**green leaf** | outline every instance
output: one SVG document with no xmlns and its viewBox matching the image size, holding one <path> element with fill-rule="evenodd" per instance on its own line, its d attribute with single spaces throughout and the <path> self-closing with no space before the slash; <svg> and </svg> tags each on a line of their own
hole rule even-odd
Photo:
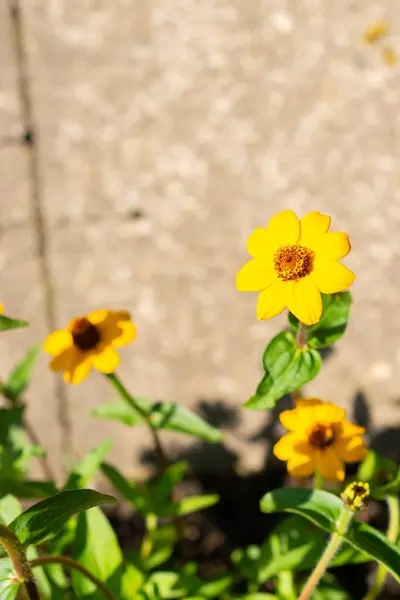
<svg viewBox="0 0 400 600">
<path fill-rule="evenodd" d="M 7 399 L 14 403 L 18 400 L 26 388 L 30 380 L 39 355 L 39 346 L 34 346 L 29 350 L 21 361 L 17 365 L 11 373 L 7 380 L 1 387 L 0 391 Z"/>
<path fill-rule="evenodd" d="M 272 533 L 262 545 L 258 555 L 256 563 L 252 565 L 253 571 L 256 580 L 260 583 L 267 581 L 282 571 L 302 571 L 312 569 L 322 555 L 328 540 L 328 534 L 312 523 L 307 522 L 303 517 L 292 515 L 285 519 L 275 527 Z M 332 562 L 332 566 L 341 566 L 347 564 L 353 564 L 371 561 L 371 557 L 358 551 L 346 543 L 339 551 Z"/>
<path fill-rule="evenodd" d="M 24 428 L 24 418 L 25 406 L 20 405 L 7 408 L 0 408 L 0 496 L 3 489 L 6 493 L 13 491 L 10 486 L 15 482 L 22 482 L 26 471 L 32 457 L 43 455 L 43 450 L 38 447 L 27 442 L 25 437 Z"/>
<path fill-rule="evenodd" d="M 6 525 L 8 525 L 22 513 L 22 508 L 19 500 L 12 495 L 8 494 L 0 499 L 0 521 Z"/>
<path fill-rule="evenodd" d="M 349 542 L 358 549 L 365 552 L 375 559 L 382 563 L 392 574 L 400 582 L 400 548 L 394 544 L 388 541 L 387 537 L 382 533 L 374 528 L 364 523 L 357 522 L 353 522 L 345 538 Z"/>
<path fill-rule="evenodd" d="M 111 465 L 104 463 L 101 466 L 102 472 L 109 480 L 117 491 L 136 508 L 137 511 L 146 514 L 147 512 L 151 512 L 149 504 L 148 495 L 146 490 L 141 488 L 137 485 L 127 480 L 120 472 L 120 471 Z"/>
<path fill-rule="evenodd" d="M 145 580 L 145 575 L 133 564 L 128 564 L 122 576 L 121 587 L 121 596 L 122 600 L 132 600 L 134 597 L 136 600 L 136 594 L 141 588 Z"/>
<path fill-rule="evenodd" d="M 371 487 L 377 487 L 385 484 L 394 479 L 398 470 L 398 467 L 394 461 L 382 456 L 373 450 L 369 450 L 366 456 L 359 466 L 356 478 L 360 481 L 368 482 Z"/>
<path fill-rule="evenodd" d="M 173 515 L 178 515 L 182 516 L 196 512 L 212 506 L 219 502 L 219 498 L 218 494 L 211 494 L 207 495 L 191 496 L 184 498 L 175 504 L 176 508 Z"/>
<path fill-rule="evenodd" d="M 261 500 L 261 510 L 268 513 L 283 511 L 296 513 L 306 518 L 328 532 L 334 532 L 337 520 L 341 511 L 342 503 L 340 499 L 332 494 L 321 490 L 311 490 L 292 488 L 282 488 L 269 493 Z M 388 541 L 385 535 L 366 524 L 353 521 L 343 539 L 358 549 L 381 563 L 400 581 L 400 548 Z"/>
<path fill-rule="evenodd" d="M 94 416 L 106 420 L 118 421 L 125 425 L 133 427 L 143 423 L 142 417 L 127 404 L 123 399 L 111 402 L 110 402 L 96 406 L 90 413 Z M 151 407 L 151 403 L 147 399 L 135 397 L 135 400 L 141 408 L 149 414 Z"/>
<path fill-rule="evenodd" d="M 400 490 L 400 468 L 398 468 L 397 472 L 393 480 L 384 485 L 377 487 L 373 487 L 371 490 L 371 495 L 373 498 L 382 500 L 386 497 L 390 495 L 398 495 Z"/>
<path fill-rule="evenodd" d="M 26 321 L 14 319 L 0 315 L 0 332 L 15 329 L 26 327 L 30 324 Z"/>
<path fill-rule="evenodd" d="M 191 410 L 176 403 L 168 402 L 160 402 L 152 404 L 147 399 L 135 397 L 135 401 L 149 416 L 152 424 L 155 429 L 165 429 L 175 431 L 201 439 L 208 442 L 215 443 L 221 441 L 223 435 L 219 430 L 212 426 Z M 135 426 L 143 422 L 140 416 L 136 411 L 122 400 L 105 404 L 96 407 L 91 413 L 97 417 L 109 420 L 117 420 L 126 425 Z"/>
<path fill-rule="evenodd" d="M 85 513 L 79 515 L 76 531 L 76 537 L 74 545 L 74 558 L 100 580 L 106 583 L 109 588 L 119 595 L 120 571 L 123 559 L 122 552 L 115 533 L 106 517 L 99 508 L 93 508 Z M 91 594 L 96 591 L 96 586 L 80 573 L 74 570 L 72 574 L 72 582 L 75 593 L 79 597 Z"/>
<path fill-rule="evenodd" d="M 238 597 L 235 596 L 234 600 L 278 600 L 278 598 L 276 595 L 267 593 L 253 593 L 255 594 L 250 594 Z"/>
<path fill-rule="evenodd" d="M 14 600 L 17 594 L 20 587 L 20 583 L 13 575 L 13 570 L 11 562 L 9 558 L 0 559 L 0 596 L 1 600 Z"/>
<path fill-rule="evenodd" d="M 111 448 L 113 443 L 112 440 L 106 440 L 98 446 L 90 451 L 79 464 L 75 465 L 72 470 L 65 485 L 64 490 L 79 489 L 88 485 L 97 472 L 106 455 Z"/>
<path fill-rule="evenodd" d="M 330 295 L 322 295 L 323 305 L 323 312 L 320 320 L 316 325 L 307 327 L 308 335 L 307 345 L 311 348 L 324 348 L 331 345 L 343 336 L 346 329 L 352 300 L 350 292 L 345 291 Z M 293 331 L 297 333 L 299 325 L 299 321 L 293 314 L 289 313 L 289 322 Z"/>
<path fill-rule="evenodd" d="M 108 504 L 116 502 L 115 498 L 105 494 L 101 494 L 93 490 L 85 489 L 87 490 L 68 491 L 62 492 L 40 502 L 31 507 L 11 522 L 10 526 L 11 530 L 15 533 L 21 543 L 26 546 L 33 544 L 37 545 L 53 537 L 58 534 L 61 528 L 71 517 L 77 513 L 102 504 Z"/>
<path fill-rule="evenodd" d="M 263 360 L 265 374 L 257 389 L 256 394 L 249 399 L 243 406 L 254 409 L 272 409 L 280 398 L 297 389 L 316 377 L 321 367 L 321 357 L 318 351 L 314 349 L 297 347 L 295 337 L 292 332 L 284 331 L 275 336 L 264 351 Z"/>
<path fill-rule="evenodd" d="M 382 500 L 389 495 L 397 495 L 400 490 L 400 468 L 392 461 L 372 450 L 369 450 L 367 455 L 358 468 L 357 477 L 358 480 L 369 482 L 371 489 L 371 497 Z"/>
<path fill-rule="evenodd" d="M 320 490 L 311 490 L 300 488 L 281 488 L 268 493 L 263 497 L 260 503 L 261 510 L 266 513 L 280 512 L 283 511 L 295 513 L 308 519 L 326 531 L 331 532 L 335 531 L 335 524 L 342 510 L 343 504 L 340 498 L 330 493 Z"/>
</svg>

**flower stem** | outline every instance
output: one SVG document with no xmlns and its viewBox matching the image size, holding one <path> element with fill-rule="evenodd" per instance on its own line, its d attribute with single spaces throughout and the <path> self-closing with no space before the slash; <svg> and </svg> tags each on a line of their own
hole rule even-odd
<svg viewBox="0 0 400 600">
<path fill-rule="evenodd" d="M 314 476 L 314 480 L 313 485 L 314 489 L 319 490 L 324 488 L 324 479 L 322 475 L 317 471 L 316 471 Z"/>
<path fill-rule="evenodd" d="M 39 594 L 34 577 L 32 572 L 23 547 L 13 532 L 4 525 L 0 524 L 0 542 L 4 547 L 11 561 L 15 574 L 24 587 L 29 600 L 40 600 Z"/>
<path fill-rule="evenodd" d="M 83 566 L 79 563 L 71 558 L 62 556 L 56 556 L 44 555 L 30 561 L 30 566 L 33 568 L 46 565 L 55 564 L 59 564 L 71 569 L 74 569 L 80 572 L 96 586 L 107 600 L 116 600 L 108 588 L 99 579 Z"/>
<path fill-rule="evenodd" d="M 308 332 L 308 326 L 303 323 L 299 321 L 299 325 L 296 336 L 296 344 L 298 348 L 304 348 L 307 344 L 309 330 Z"/>
<path fill-rule="evenodd" d="M 330 564 L 340 547 L 343 541 L 343 535 L 347 532 L 354 515 L 354 512 L 343 506 L 343 508 L 336 525 L 336 532 L 332 533 L 332 534 L 323 554 L 311 574 L 307 582 L 298 599 L 299 600 L 309 600 L 313 592 L 324 575 Z"/>
<path fill-rule="evenodd" d="M 139 406 L 134 397 L 130 395 L 120 379 L 115 372 L 106 375 L 123 400 L 135 411 L 140 415 L 147 426 L 152 436 L 161 472 L 163 472 L 169 465 L 169 461 L 161 443 L 157 429 L 153 425 L 149 415 L 143 408 Z"/>
<path fill-rule="evenodd" d="M 391 542 L 395 544 L 399 535 L 400 525 L 400 517 L 399 500 L 394 496 L 386 496 L 386 500 L 388 507 L 389 517 L 389 521 L 387 533 L 387 539 Z M 379 563 L 376 575 L 375 580 L 373 585 L 365 597 L 365 600 L 375 600 L 379 594 L 384 584 L 387 574 L 387 570 L 385 566 Z"/>
</svg>

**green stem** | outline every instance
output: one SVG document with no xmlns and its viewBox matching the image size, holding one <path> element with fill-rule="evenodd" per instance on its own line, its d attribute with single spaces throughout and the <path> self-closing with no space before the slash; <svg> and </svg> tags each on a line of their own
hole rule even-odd
<svg viewBox="0 0 400 600">
<path fill-rule="evenodd" d="M 40 600 L 39 594 L 33 574 L 26 556 L 24 548 L 13 532 L 4 525 L 0 524 L 0 542 L 4 547 L 12 563 L 15 574 L 24 587 L 29 600 Z"/>
<path fill-rule="evenodd" d="M 395 544 L 399 536 L 400 522 L 400 512 L 398 499 L 394 496 L 387 496 L 386 499 L 389 515 L 389 521 L 387 533 L 387 540 Z M 383 564 L 379 564 L 376 574 L 374 584 L 365 597 L 365 600 L 375 600 L 379 594 L 385 582 L 387 574 L 387 569 Z"/>
<path fill-rule="evenodd" d="M 81 573 L 99 589 L 107 600 L 116 600 L 108 588 L 94 575 L 82 565 L 71 558 L 62 556 L 50 556 L 44 555 L 29 562 L 32 568 L 54 564 L 59 564 L 71 569 L 75 569 Z"/>
<path fill-rule="evenodd" d="M 314 489 L 319 490 L 324 488 L 324 479 L 322 475 L 317 471 L 316 471 L 314 476 L 314 480 L 313 485 Z"/>
<path fill-rule="evenodd" d="M 142 559 L 146 560 L 150 555 L 153 547 L 153 543 L 152 534 L 156 530 L 157 526 L 157 516 L 153 514 L 146 515 L 146 532 L 141 548 L 141 555 Z"/>
<path fill-rule="evenodd" d="M 336 532 L 332 534 L 323 554 L 311 574 L 298 600 L 309 600 L 313 592 L 328 568 L 331 562 L 338 551 L 343 541 L 343 537 L 347 531 L 355 513 L 343 505 L 343 508 L 336 525 Z"/>
<path fill-rule="evenodd" d="M 301 349 L 306 347 L 308 338 L 308 326 L 303 323 L 299 321 L 299 324 L 297 332 L 295 341 L 297 348 Z M 301 389 L 297 389 L 292 392 L 293 403 L 296 408 L 297 403 L 302 397 Z"/>
<path fill-rule="evenodd" d="M 150 416 L 143 408 L 139 406 L 134 397 L 130 395 L 120 379 L 115 372 L 107 375 L 106 376 L 122 398 L 132 409 L 138 413 L 146 424 L 152 436 L 157 456 L 159 462 L 160 470 L 163 471 L 169 466 L 169 461 L 161 444 L 157 429 L 152 424 Z"/>
<path fill-rule="evenodd" d="M 296 346 L 299 348 L 303 348 L 307 345 L 308 335 L 309 333 L 308 326 L 303 323 L 299 321 L 299 325 L 296 336 Z"/>
</svg>

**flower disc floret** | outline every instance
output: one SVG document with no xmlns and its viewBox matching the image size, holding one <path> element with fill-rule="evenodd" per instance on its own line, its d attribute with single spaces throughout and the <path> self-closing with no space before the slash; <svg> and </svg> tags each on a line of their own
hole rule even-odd
<svg viewBox="0 0 400 600">
<path fill-rule="evenodd" d="M 276 316 L 287 308 L 301 321 L 309 326 L 320 321 L 322 311 L 322 301 L 321 294 L 331 294 L 349 289 L 355 278 L 355 274 L 338 261 L 346 256 L 350 250 L 349 236 L 341 232 L 329 232 L 330 217 L 315 211 L 307 214 L 299 220 L 293 211 L 287 209 L 277 214 L 269 221 L 267 229 L 258 228 L 250 235 L 247 245 L 249 253 L 253 258 L 242 267 L 235 278 L 238 291 L 251 291 L 259 292 L 257 308 L 257 317 L 262 320 Z"/>
<path fill-rule="evenodd" d="M 77 385 L 86 378 L 92 367 L 103 373 L 112 373 L 118 365 L 120 360 L 116 348 L 128 344 L 136 338 L 136 329 L 127 311 L 112 311 L 104 309 L 91 312 L 85 316 L 77 317 L 70 322 L 67 328 L 53 332 L 45 339 L 44 350 L 54 357 L 49 364 L 52 371 L 63 371 L 65 381 Z"/>
<path fill-rule="evenodd" d="M 278 276 L 284 281 L 292 281 L 300 279 L 310 274 L 313 268 L 314 251 L 299 245 L 293 245 L 291 246 L 283 246 L 275 253 L 274 260 L 274 266 Z"/>
<path fill-rule="evenodd" d="M 281 460 L 287 461 L 288 472 L 295 477 L 308 477 L 317 471 L 328 480 L 337 481 L 343 481 L 345 476 L 344 463 L 356 462 L 363 459 L 367 452 L 367 448 L 361 436 L 366 430 L 345 420 L 345 412 L 342 408 L 315 398 L 301 400 L 295 409 L 282 412 L 279 419 L 289 432 L 280 439 L 273 449 L 275 456 Z"/>
</svg>

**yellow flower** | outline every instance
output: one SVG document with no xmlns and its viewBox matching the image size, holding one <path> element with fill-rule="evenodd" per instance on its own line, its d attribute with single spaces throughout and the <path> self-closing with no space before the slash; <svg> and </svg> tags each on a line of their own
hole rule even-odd
<svg viewBox="0 0 400 600">
<path fill-rule="evenodd" d="M 121 361 L 115 348 L 128 344 L 136 338 L 136 329 L 127 311 L 112 311 L 103 309 L 94 311 L 85 316 L 79 317 L 72 320 L 66 329 L 56 331 L 50 334 L 44 342 L 43 350 L 54 357 L 49 364 L 52 371 L 64 371 L 64 380 L 77 385 L 86 378 L 92 367 L 103 373 L 112 373 Z"/>
<path fill-rule="evenodd" d="M 260 291 L 257 308 L 257 319 L 268 319 L 281 313 L 286 307 L 302 322 L 308 325 L 315 324 L 321 319 L 322 305 L 321 293 L 330 294 L 349 289 L 355 278 L 355 274 L 339 262 L 350 250 L 350 244 L 347 234 L 339 232 L 328 232 L 331 218 L 316 211 L 307 214 L 300 221 L 292 210 L 285 210 L 274 216 L 269 222 L 267 229 L 257 228 L 249 237 L 247 247 L 249 252 L 254 258 L 244 265 L 237 274 L 236 285 L 239 291 Z"/>
<path fill-rule="evenodd" d="M 367 482 L 355 481 L 348 485 L 345 489 L 341 496 L 344 503 L 349 509 L 356 512 L 366 507 L 368 497 L 370 496 L 370 487 Z"/>
<path fill-rule="evenodd" d="M 3 314 L 4 310 L 4 306 L 1 302 L 0 304 L 0 315 Z"/>
<path fill-rule="evenodd" d="M 394 49 L 390 47 L 388 47 L 383 50 L 383 58 L 385 63 L 389 66 L 391 66 L 395 65 L 398 61 L 398 56 Z"/>
<path fill-rule="evenodd" d="M 274 447 L 273 451 L 276 457 L 284 461 L 288 461 L 288 472 L 295 477 L 306 477 L 317 471 L 328 480 L 343 481 L 345 476 L 344 463 L 356 462 L 362 460 L 367 452 L 367 448 L 361 436 L 365 432 L 364 428 L 355 425 L 345 420 L 345 410 L 334 405 L 314 398 L 306 400 L 294 409 L 282 412 L 279 419 L 290 432 L 283 436 Z"/>
<path fill-rule="evenodd" d="M 371 45 L 379 41 L 388 34 L 388 23 L 381 21 L 383 22 L 377 22 L 371 26 L 364 32 L 363 37 L 364 44 Z"/>
</svg>

